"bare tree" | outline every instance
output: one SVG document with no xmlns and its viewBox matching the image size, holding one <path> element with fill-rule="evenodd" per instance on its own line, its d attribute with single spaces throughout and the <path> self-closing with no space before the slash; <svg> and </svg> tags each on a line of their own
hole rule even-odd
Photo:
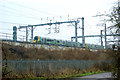
<svg viewBox="0 0 120 80">
<path fill-rule="evenodd" d="M 111 14 L 109 14 L 110 20 L 109 21 L 113 23 L 113 25 L 109 27 L 112 29 L 115 29 L 115 33 L 116 33 L 120 34 L 120 1 L 118 0 L 118 1 L 117 5 L 114 6 L 112 10 Z M 117 51 L 115 51 L 115 55 L 117 56 L 114 56 L 115 64 L 114 68 L 113 69 L 115 76 L 116 74 L 117 80 L 120 80 L 120 61 L 119 63 L 120 59 L 120 36 L 117 37 L 118 41 L 116 47 L 117 45 Z"/>
<path fill-rule="evenodd" d="M 107 17 L 107 18 L 106 22 L 107 21 L 112 23 L 111 26 L 108 27 L 111 32 L 113 33 L 120 34 L 120 1 L 118 0 L 118 1 L 113 7 L 110 14 L 108 14 L 104 13 L 104 14 L 99 13 L 95 16 L 97 17 Z M 116 40 L 118 40 L 116 44 L 112 44 L 114 45 L 113 48 L 115 48 L 116 46 L 117 50 L 112 49 L 114 50 L 114 53 L 111 55 L 109 54 L 113 59 L 114 60 L 113 65 L 114 63 L 113 67 L 114 65 L 112 72 L 113 70 L 113 75 L 117 77 L 117 80 L 120 80 L 120 61 L 119 63 L 120 59 L 120 36 L 119 35 L 116 37 L 114 37 L 118 39 Z M 102 18 L 104 19 L 102 21 L 106 19 Z"/>
</svg>

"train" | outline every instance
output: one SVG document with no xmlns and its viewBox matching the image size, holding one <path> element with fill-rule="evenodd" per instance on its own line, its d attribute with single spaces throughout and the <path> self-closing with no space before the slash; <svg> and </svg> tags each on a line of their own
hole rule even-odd
<svg viewBox="0 0 120 80">
<path fill-rule="evenodd" d="M 38 36 L 35 36 L 33 42 L 33 43 L 42 44 L 50 45 L 57 46 L 71 47 L 83 48 L 94 49 L 104 49 L 104 47 L 99 46 L 101 45 L 89 44 L 84 44 L 84 48 L 82 44 L 83 43 L 77 42 L 77 44 L 75 47 L 75 42 L 67 41 L 68 40 L 64 41 L 66 40 L 60 40 L 47 38 L 42 37 Z"/>
</svg>

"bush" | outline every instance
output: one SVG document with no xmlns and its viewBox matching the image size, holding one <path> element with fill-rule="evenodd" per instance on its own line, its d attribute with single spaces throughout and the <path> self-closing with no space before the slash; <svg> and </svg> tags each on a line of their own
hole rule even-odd
<svg viewBox="0 0 120 80">
<path fill-rule="evenodd" d="M 33 47 L 28 48 L 21 46 L 10 45 L 8 44 L 3 43 L 2 49 L 3 53 L 1 54 L 3 54 L 3 58 L 5 58 L 5 53 L 7 57 L 7 59 L 17 60 L 22 59 L 24 60 L 29 59 L 33 60 L 31 59 L 37 60 L 35 59 L 46 60 L 52 60 L 50 59 L 55 60 L 104 60 L 108 59 L 106 53 L 107 52 L 101 51 L 100 50 L 96 52 L 88 50 L 89 49 L 83 50 L 79 48 L 77 49 L 73 48 L 75 49 L 70 48 L 58 50 L 60 49 L 57 48 L 53 50 L 49 49 L 42 48 L 44 47 L 38 48 L 31 48 Z"/>
</svg>

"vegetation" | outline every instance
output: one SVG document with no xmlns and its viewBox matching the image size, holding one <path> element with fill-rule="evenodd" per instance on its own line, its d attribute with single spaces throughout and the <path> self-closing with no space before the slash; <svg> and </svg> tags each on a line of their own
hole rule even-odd
<svg viewBox="0 0 120 80">
<path fill-rule="evenodd" d="M 117 4 L 114 6 L 113 7 L 113 8 L 110 14 L 101 14 L 98 16 L 104 16 L 108 18 L 109 19 L 105 20 L 112 23 L 111 26 L 108 27 L 109 31 L 112 33 L 120 34 L 120 1 L 118 0 Z M 113 50 L 114 51 L 109 51 L 109 56 L 112 58 L 113 62 L 112 68 L 113 76 L 117 77 L 117 80 L 120 80 L 120 61 L 119 63 L 120 59 L 120 35 L 117 36 L 119 37 L 113 37 L 116 38 L 118 41 L 115 43 L 113 43 L 113 48 L 112 46 Z"/>
<path fill-rule="evenodd" d="M 21 60 L 19 59 L 28 60 L 32 60 L 30 59 L 35 60 L 39 59 L 42 60 L 105 60 L 112 59 L 106 54 L 110 53 L 108 51 L 104 51 L 100 50 L 96 51 L 91 51 L 87 49 L 86 50 L 78 49 L 68 49 L 62 50 L 64 49 L 59 50 L 57 49 L 53 50 L 49 49 L 50 50 L 43 48 L 26 48 L 22 46 L 16 46 L 13 44 L 9 45 L 11 44 L 2 43 L 2 49 L 3 59 L 14 60 Z M 105 63 L 97 63 L 93 65 L 94 66 L 90 68 L 92 69 L 81 70 L 75 69 L 71 70 L 73 69 L 65 69 L 61 70 L 60 68 L 60 71 L 58 73 L 54 72 L 50 72 L 49 69 L 47 72 L 41 73 L 35 74 L 37 73 L 24 73 L 26 72 L 19 74 L 17 74 L 13 72 L 9 74 L 9 72 L 6 76 L 6 77 L 11 78 L 16 78 L 14 79 L 19 78 L 17 79 L 22 78 L 39 78 L 45 80 L 43 79 L 50 78 L 67 78 L 76 77 L 80 76 L 89 75 L 101 72 L 102 71 L 110 71 L 110 66 L 112 65 Z"/>
<path fill-rule="evenodd" d="M 120 34 L 120 1 L 118 0 L 118 2 L 116 6 L 114 6 L 112 11 L 110 15 L 109 13 L 110 20 L 108 21 L 112 22 L 113 25 L 111 26 L 110 27 L 111 30 L 115 30 L 114 31 L 113 33 L 117 33 Z M 110 53 L 110 55 L 113 59 L 114 60 L 113 65 L 114 63 L 113 68 L 113 74 L 116 78 L 117 76 L 117 80 L 120 80 L 120 61 L 119 63 L 120 59 L 120 39 L 119 41 L 120 38 L 119 38 L 118 37 L 119 37 L 120 36 L 117 37 L 115 37 L 119 39 L 118 40 L 117 45 L 115 44 L 113 44 L 117 47 L 117 51 L 116 49 L 115 51 L 113 46 L 113 53 L 116 53 L 111 55 Z"/>
<path fill-rule="evenodd" d="M 74 79 L 79 77 L 91 75 L 95 74 L 104 73 L 106 71 L 97 71 L 95 72 L 89 72 L 76 74 L 67 75 L 57 76 L 52 77 L 54 76 L 51 77 L 34 77 L 36 76 L 32 77 L 34 76 L 29 76 L 29 74 L 23 75 L 17 75 L 17 77 L 13 77 L 8 79 L 15 80 L 33 80 L 31 79 L 36 80 L 55 80 L 68 79 Z M 5 77 L 4 79 L 6 79 Z"/>
<path fill-rule="evenodd" d="M 104 71 L 101 71 L 97 72 L 90 72 L 79 74 L 72 75 L 68 75 L 60 77 L 53 77 L 55 78 L 51 77 L 47 78 L 48 77 L 38 77 L 30 78 L 32 77 L 22 78 L 11 78 L 8 80 L 67 80 L 65 79 L 69 80 L 73 80 L 79 77 L 91 75 L 101 73 L 105 72 Z"/>
<path fill-rule="evenodd" d="M 2 43 L 3 47 L 2 45 L 2 49 L 3 53 L 2 54 L 4 59 L 5 57 L 5 53 L 7 58 L 7 59 L 16 60 L 21 60 L 19 59 L 28 60 L 26 59 L 35 60 L 39 59 L 42 60 L 104 60 L 108 59 L 107 54 L 107 52 L 105 51 L 100 50 L 96 51 L 91 51 L 87 49 L 85 50 L 77 49 L 73 48 L 75 49 L 68 49 L 62 50 L 64 49 L 58 50 L 59 49 L 52 50 L 50 49 L 48 50 L 42 47 L 43 48 L 26 48 L 22 46 L 9 45 L 9 44 Z"/>
</svg>

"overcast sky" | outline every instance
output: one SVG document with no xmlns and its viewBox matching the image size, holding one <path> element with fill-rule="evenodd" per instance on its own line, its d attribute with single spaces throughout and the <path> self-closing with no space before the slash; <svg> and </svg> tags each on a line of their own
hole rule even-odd
<svg viewBox="0 0 120 80">
<path fill-rule="evenodd" d="M 100 23 L 101 23 L 99 18 L 93 17 L 94 16 L 98 13 L 109 13 L 112 8 L 114 5 L 118 0 L 0 0 L 0 32 L 3 32 L 12 34 L 12 30 L 13 26 L 17 26 L 18 29 L 20 25 L 36 24 L 47 23 L 51 21 L 49 20 L 53 20 L 50 22 L 63 21 L 67 21 L 68 19 L 72 19 L 84 17 L 85 19 L 85 35 L 91 35 L 100 34 L 100 30 L 105 28 L 99 26 L 95 26 Z M 34 36 L 39 36 L 53 38 L 55 39 L 70 40 L 72 36 L 75 36 L 75 33 L 74 26 L 69 26 L 72 24 L 63 24 L 59 26 L 60 28 L 60 33 L 54 33 L 55 31 L 54 32 L 55 25 L 52 25 L 51 28 L 51 34 L 47 34 L 49 33 L 48 29 L 49 31 L 50 26 L 48 26 L 36 27 L 34 30 Z M 86 39 L 87 44 L 88 43 L 100 44 L 100 38 L 90 38 Z M 18 30 L 18 35 L 20 37 L 19 35 L 24 35 L 25 37 L 25 29 L 20 29 L 22 30 Z M 80 29 L 78 29 L 78 36 L 79 36 L 83 35 L 81 34 L 82 30 Z M 80 20 L 79 27 L 81 27 L 81 22 Z M 81 42 L 81 38 L 77 41 Z M 29 33 L 29 38 L 30 36 L 30 31 Z"/>
</svg>

